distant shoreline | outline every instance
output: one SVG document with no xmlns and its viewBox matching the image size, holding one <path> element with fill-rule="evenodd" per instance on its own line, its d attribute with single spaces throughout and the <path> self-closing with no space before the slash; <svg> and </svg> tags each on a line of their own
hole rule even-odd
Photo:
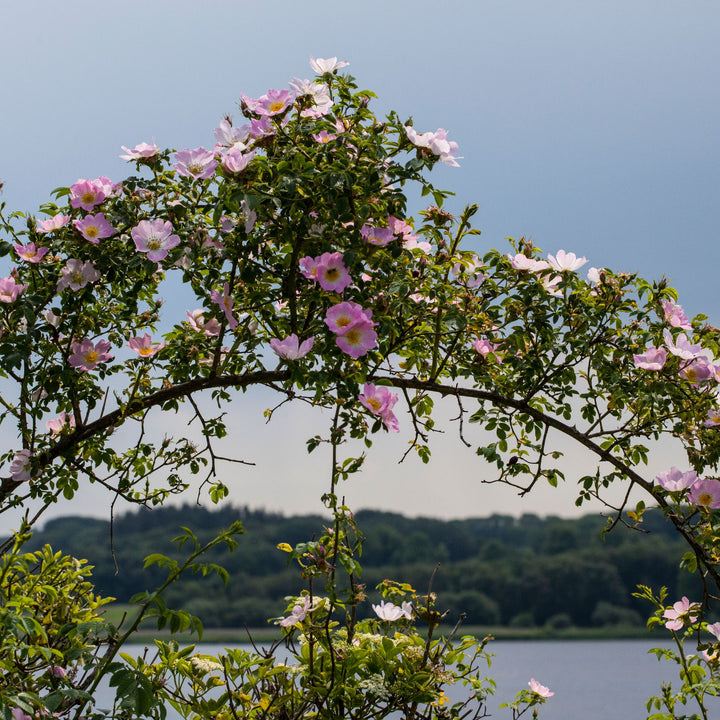
<svg viewBox="0 0 720 720">
<path fill-rule="evenodd" d="M 652 639 L 656 637 L 661 641 L 660 636 L 644 628 L 619 626 L 603 628 L 567 628 L 560 630 L 542 627 L 528 628 L 469 626 L 458 630 L 456 637 L 471 635 L 481 638 L 489 635 L 495 640 L 535 641 L 540 640 L 597 640 Z M 200 643 L 229 644 L 269 643 L 279 639 L 281 635 L 274 627 L 266 628 L 206 628 L 201 639 L 188 633 L 173 635 L 167 632 L 140 630 L 132 636 L 131 642 L 139 644 L 152 644 L 155 639 L 166 641 L 171 639 L 186 644 Z M 448 626 L 439 628 L 436 632 L 436 637 L 446 637 L 453 629 Z"/>
</svg>

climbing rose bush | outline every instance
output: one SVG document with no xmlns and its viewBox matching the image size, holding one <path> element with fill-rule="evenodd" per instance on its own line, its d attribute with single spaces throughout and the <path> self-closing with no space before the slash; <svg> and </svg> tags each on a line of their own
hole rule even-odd
<svg viewBox="0 0 720 720">
<path fill-rule="evenodd" d="M 444 617 L 439 598 L 400 584 L 381 584 L 377 620 L 356 622 L 354 607 L 368 601 L 360 579 L 361 537 L 337 495 L 338 483 L 359 472 L 376 433 L 404 433 L 404 453 L 429 462 L 436 400 L 452 401 L 459 441 L 474 448 L 479 460 L 478 479 L 505 482 L 526 494 L 538 483 L 556 485 L 565 479 L 556 443 L 560 436 L 582 445 L 597 461 L 578 478 L 578 506 L 593 498 L 607 501 L 611 524 L 641 528 L 647 504 L 659 506 L 690 546 L 682 565 L 704 579 L 704 598 L 666 605 L 663 594 L 644 593 L 670 633 L 703 626 L 720 590 L 718 566 L 720 333 L 702 316 L 687 318 L 672 287 L 602 267 L 583 268 L 589 260 L 570 249 L 550 247 L 548 253 L 522 237 L 503 249 L 490 249 L 471 225 L 477 205 L 453 215 L 444 207 L 448 195 L 428 179 L 436 163 L 458 168 L 459 144 L 443 127 L 432 132 L 392 113 L 380 120 L 372 112 L 372 92 L 360 90 L 337 58 L 310 60 L 317 78 L 294 80 L 255 99 L 242 94 L 237 115 L 222 117 L 198 147 L 168 150 L 146 142 L 122 148 L 131 176 L 71 179 L 34 215 L 1 210 L 0 419 L 8 448 L 0 457 L 0 513 L 34 504 L 41 510 L 2 545 L 0 671 L 2 716 L 101 717 L 92 695 L 104 677 L 117 688 L 114 716 L 163 717 L 166 699 L 188 717 L 263 716 L 381 717 L 400 710 L 408 718 L 483 717 L 489 686 L 479 675 L 486 641 L 433 637 Z M 191 550 L 183 562 L 152 554 L 147 562 L 167 569 L 166 583 L 137 597 L 139 615 L 122 629 L 103 621 L 85 571 L 49 550 L 31 558 L 21 547 L 45 507 L 71 499 L 89 483 L 100 483 L 125 502 L 152 506 L 186 490 L 193 475 L 215 503 L 228 496 L 227 478 L 244 450 L 229 458 L 221 451 L 229 403 L 256 385 L 277 393 L 277 409 L 293 400 L 327 411 L 328 432 L 308 439 L 308 451 L 330 449 L 330 485 L 322 500 L 334 521 L 322 539 L 286 548 L 306 584 L 277 620 L 297 664 L 284 666 L 273 652 L 206 657 L 161 641 L 154 660 L 118 655 L 140 620 L 152 617 L 171 630 L 199 629 L 198 620 L 165 605 L 162 592 L 184 572 L 225 573 L 202 555 L 220 543 L 232 548 L 243 528 L 238 524 L 204 547 L 187 529 L 179 541 Z M 711 640 L 703 661 L 680 663 L 686 678 L 703 662 L 703 692 L 688 680 L 677 697 L 657 700 L 672 715 L 682 700 L 696 701 L 706 718 L 705 698 L 717 692 L 717 649 Z M 76 620 L 50 613 L 46 628 L 26 586 L 13 581 L 19 574 L 50 589 L 59 580 L 64 607 L 78 612 Z M 687 456 L 654 479 L 644 469 L 654 442 L 677 440 Z M 507 707 L 516 718 L 550 699 L 553 693 L 533 677 Z M 182 411 L 194 421 L 178 439 L 148 432 L 162 414 Z M 449 706 L 445 686 L 465 684 L 467 700 Z M 433 203 L 416 214 L 408 207 L 407 190 Z M 195 399 L 206 395 L 217 412 Z"/>
</svg>

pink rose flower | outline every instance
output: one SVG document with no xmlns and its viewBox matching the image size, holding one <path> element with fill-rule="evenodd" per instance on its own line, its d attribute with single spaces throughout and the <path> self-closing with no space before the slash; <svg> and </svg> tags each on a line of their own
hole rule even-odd
<svg viewBox="0 0 720 720">
<path fill-rule="evenodd" d="M 231 148 L 231 149 L 223 155 L 221 163 L 226 170 L 231 173 L 240 173 L 244 171 L 255 156 L 255 150 L 244 154 L 239 147 Z"/>
<path fill-rule="evenodd" d="M 343 254 L 339 252 L 333 253 L 325 253 L 316 259 L 315 272 L 315 278 L 324 291 L 334 291 L 340 293 L 353 282 L 343 262 Z"/>
<path fill-rule="evenodd" d="M 417 133 L 412 126 L 405 126 L 406 133 L 411 143 L 417 147 L 426 149 L 438 156 L 441 161 L 446 164 L 452 166 L 459 167 L 456 154 L 458 150 L 458 144 L 447 140 L 447 130 L 440 128 L 434 132 Z"/>
<path fill-rule="evenodd" d="M 100 277 L 91 261 L 84 261 L 70 258 L 62 269 L 60 277 L 57 283 L 57 292 L 59 293 L 67 287 L 75 291 L 81 289 L 91 282 L 97 281 Z"/>
<path fill-rule="evenodd" d="M 70 366 L 82 371 L 90 371 L 96 368 L 98 364 L 113 358 L 108 352 L 111 347 L 110 343 L 101 339 L 95 344 L 89 339 L 85 339 L 80 342 L 74 342 L 71 349 L 72 353 L 69 359 Z"/>
<path fill-rule="evenodd" d="M 701 344 L 691 344 L 686 335 L 682 333 L 678 336 L 675 342 L 671 333 L 665 329 L 664 336 L 666 346 L 669 352 L 685 360 L 691 360 L 701 355 L 703 351 Z"/>
<path fill-rule="evenodd" d="M 25 246 L 23 246 L 15 243 L 14 248 L 20 258 L 30 263 L 36 264 L 41 262 L 42 259 L 48 251 L 48 247 L 42 247 L 36 248 L 35 243 L 32 242 Z"/>
<path fill-rule="evenodd" d="M 669 300 L 666 300 L 663 306 L 665 320 L 667 321 L 669 325 L 686 330 L 692 329 L 691 324 L 682 307 L 673 303 Z"/>
<path fill-rule="evenodd" d="M 211 300 L 217 304 L 223 311 L 226 317 L 228 324 L 231 329 L 235 329 L 239 323 L 232 312 L 234 301 L 230 294 L 228 283 L 224 283 L 222 294 L 214 290 L 211 293 Z"/>
<path fill-rule="evenodd" d="M 255 104 L 254 111 L 261 116 L 273 116 L 278 115 L 286 111 L 292 104 L 294 100 L 294 95 L 289 91 L 285 89 L 281 90 L 270 89 L 267 93 L 259 98 Z"/>
<path fill-rule="evenodd" d="M 46 422 L 46 429 L 50 432 L 52 437 L 54 437 L 60 434 L 67 428 L 75 428 L 75 419 L 74 415 L 68 415 L 64 410 L 59 416 Z"/>
<path fill-rule="evenodd" d="M 21 284 L 17 283 L 14 277 L 10 276 L 6 278 L 0 278 L 0 302 L 5 303 L 10 303 L 15 302 L 21 293 L 27 288 L 27 284 Z"/>
<path fill-rule="evenodd" d="M 634 363 L 637 368 L 659 371 L 664 367 L 667 356 L 667 351 L 663 348 L 659 348 L 651 347 L 646 349 L 645 353 L 633 355 Z"/>
<path fill-rule="evenodd" d="M 246 148 L 246 142 L 249 138 L 250 126 L 246 124 L 237 127 L 232 125 L 229 118 L 226 117 L 221 120 L 218 126 L 214 131 L 216 142 L 215 151 L 223 154 L 230 150 L 237 149 L 243 152 Z"/>
<path fill-rule="evenodd" d="M 343 334 L 353 327 L 358 324 L 372 323 L 372 312 L 369 310 L 364 310 L 359 304 L 352 302 L 343 302 L 329 308 L 326 314 L 325 322 L 331 331 L 337 334 Z"/>
<path fill-rule="evenodd" d="M 194 149 L 185 149 L 175 153 L 175 157 L 176 161 L 174 167 L 178 173 L 182 176 L 200 179 L 207 179 L 213 176 L 218 163 L 215 159 L 213 152 L 207 150 L 203 147 L 199 147 Z"/>
<path fill-rule="evenodd" d="M 365 383 L 363 389 L 363 393 L 358 395 L 360 402 L 372 413 L 380 417 L 388 430 L 392 432 L 399 432 L 399 424 L 397 419 L 392 410 L 398 399 L 397 394 L 392 392 L 385 386 L 376 386 L 372 383 Z"/>
<path fill-rule="evenodd" d="M 563 249 L 559 250 L 555 256 L 548 254 L 548 259 L 552 267 L 558 272 L 572 272 L 578 269 L 588 261 L 585 257 L 578 258 L 573 252 L 566 253 Z"/>
<path fill-rule="evenodd" d="M 381 621 L 393 622 L 402 619 L 412 619 L 412 605 L 408 602 L 403 602 L 401 607 L 384 600 L 378 605 L 372 605 L 373 610 Z"/>
<path fill-rule="evenodd" d="M 348 66 L 350 62 L 344 61 L 338 61 L 337 57 L 327 58 L 329 59 L 317 58 L 317 59 L 310 55 L 310 67 L 318 74 L 332 73 L 341 68 Z"/>
<path fill-rule="evenodd" d="M 720 508 L 720 481 L 715 478 L 698 480 L 693 484 L 688 495 L 688 500 L 695 505 L 701 506 L 707 509 L 716 509 Z"/>
<path fill-rule="evenodd" d="M 358 323 L 342 334 L 336 337 L 336 344 L 341 350 L 355 359 L 366 354 L 370 350 L 377 346 L 377 335 L 373 328 L 373 323 Z"/>
<path fill-rule="evenodd" d="M 143 142 L 135 146 L 132 150 L 123 145 L 122 148 L 127 154 L 118 156 L 126 161 L 149 160 L 153 159 L 159 154 L 159 148 L 154 143 L 148 144 Z"/>
<path fill-rule="evenodd" d="M 698 603 L 691 603 L 685 595 L 681 600 L 674 603 L 672 607 L 665 610 L 663 616 L 667 621 L 664 626 L 668 629 L 676 631 L 683 628 L 685 621 L 692 623 L 697 620 L 699 614 Z"/>
<path fill-rule="evenodd" d="M 15 453 L 10 468 L 10 473 L 13 480 L 17 482 L 24 482 L 30 480 L 32 475 L 31 468 L 31 459 L 32 455 L 30 449 L 24 449 Z"/>
<path fill-rule="evenodd" d="M 303 621 L 310 610 L 311 610 L 310 597 L 306 595 L 303 598 L 302 604 L 295 605 L 292 609 L 291 614 L 287 617 L 282 619 L 279 624 L 285 628 L 290 627 Z"/>
<path fill-rule="evenodd" d="M 142 358 L 146 358 L 154 356 L 159 351 L 166 346 L 165 342 L 153 344 L 151 335 L 146 333 L 141 336 L 135 337 L 129 340 L 128 345 L 129 349 L 136 353 Z"/>
<path fill-rule="evenodd" d="M 388 244 L 396 238 L 393 232 L 390 228 L 385 228 L 363 225 L 360 230 L 360 233 L 364 240 L 369 244 L 379 246 L 384 246 Z"/>
<path fill-rule="evenodd" d="M 674 466 L 667 471 L 659 474 L 655 479 L 655 483 L 664 489 L 671 492 L 679 492 L 691 487 L 698 479 L 695 471 L 690 471 L 683 473 Z"/>
<path fill-rule="evenodd" d="M 81 220 L 74 220 L 73 225 L 81 234 L 83 238 L 95 244 L 99 244 L 99 240 L 112 236 L 117 231 L 110 224 L 106 218 L 101 212 L 96 215 L 88 215 Z"/>
<path fill-rule="evenodd" d="M 178 235 L 173 234 L 173 227 L 170 222 L 159 219 L 149 221 L 143 219 L 131 231 L 132 238 L 138 251 L 147 253 L 147 259 L 157 263 L 165 258 L 170 250 L 180 244 L 180 239 Z"/>
<path fill-rule="evenodd" d="M 190 311 L 186 311 L 188 322 L 193 329 L 204 334 L 209 337 L 214 337 L 220 335 L 220 326 L 216 318 L 212 318 L 208 321 L 205 320 L 203 309 L 198 309 L 191 312 Z"/>
<path fill-rule="evenodd" d="M 308 354 L 312 348 L 314 341 L 314 336 L 300 343 L 296 334 L 292 334 L 284 340 L 274 338 L 270 340 L 270 345 L 274 352 L 280 357 L 287 360 L 294 360 L 299 359 Z"/>
<path fill-rule="evenodd" d="M 532 677 L 528 684 L 530 688 L 531 692 L 541 697 L 546 698 L 553 696 L 554 692 L 550 691 L 548 687 L 544 686 Z"/>
<path fill-rule="evenodd" d="M 63 227 L 70 221 L 70 215 L 57 214 L 48 220 L 38 221 L 37 226 L 38 232 L 43 233 L 48 233 Z"/>
<path fill-rule="evenodd" d="M 538 272 L 551 268 L 550 264 L 546 261 L 527 257 L 521 253 L 514 255 L 508 255 L 508 259 L 509 259 L 513 268 L 521 271 Z"/>
<path fill-rule="evenodd" d="M 114 194 L 115 188 L 109 178 L 103 176 L 94 180 L 84 179 L 80 179 L 70 187 L 70 194 L 71 206 L 74 208 L 81 208 L 87 211 L 91 210 L 96 206 L 102 204 L 106 198 Z"/>
</svg>

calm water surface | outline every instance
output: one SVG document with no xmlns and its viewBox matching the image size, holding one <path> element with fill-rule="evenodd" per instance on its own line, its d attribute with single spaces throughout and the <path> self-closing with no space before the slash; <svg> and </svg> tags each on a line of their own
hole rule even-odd
<svg viewBox="0 0 720 720">
<path fill-rule="evenodd" d="M 555 693 L 541 710 L 539 717 L 545 720 L 641 720 L 647 717 L 645 703 L 650 695 L 658 694 L 663 681 L 677 682 L 674 665 L 659 661 L 647 651 L 656 645 L 643 640 L 607 641 L 494 641 L 487 648 L 495 656 L 486 674 L 497 681 L 497 691 L 488 703 L 488 710 L 493 718 L 510 719 L 510 713 L 507 709 L 499 710 L 497 705 L 512 699 L 519 690 L 528 687 L 527 683 L 532 676 Z M 224 648 L 217 644 L 199 644 L 196 651 L 201 653 L 216 654 Z M 125 651 L 131 654 L 142 654 L 144 645 L 126 646 Z M 720 701 L 710 706 L 710 716 L 720 718 Z M 169 711 L 168 718 L 176 717 Z"/>
</svg>

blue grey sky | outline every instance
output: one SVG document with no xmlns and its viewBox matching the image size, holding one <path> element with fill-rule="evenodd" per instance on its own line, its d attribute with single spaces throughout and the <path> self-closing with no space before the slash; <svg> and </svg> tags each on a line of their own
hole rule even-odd
<svg viewBox="0 0 720 720">
<path fill-rule="evenodd" d="M 241 91 L 254 97 L 295 77 L 312 77 L 307 57 L 340 57 L 361 86 L 377 92 L 376 112 L 396 109 L 403 118 L 412 115 L 419 131 L 443 127 L 460 146 L 461 168 L 437 167 L 434 182 L 455 192 L 451 210 L 473 201 L 480 205 L 475 224 L 484 232 L 472 248 L 505 247 L 505 237 L 530 236 L 546 253 L 563 249 L 587 256 L 590 265 L 671 278 L 689 315 L 704 312 L 720 323 L 716 281 L 720 249 L 720 99 L 718 89 L 720 6 L 713 0 L 607 0 L 599 4 L 579 0 L 438 2 L 278 2 L 125 0 L 122 4 L 38 1 L 5 6 L 0 61 L 1 86 L 0 179 L 5 183 L 2 198 L 11 209 L 33 211 L 55 187 L 104 174 L 118 181 L 132 168 L 118 158 L 120 146 L 148 142 L 179 149 L 213 144 L 213 129 L 224 114 L 233 114 Z M 450 453 L 430 470 L 415 466 L 390 490 L 386 473 L 395 463 L 381 454 L 358 486 L 356 504 L 382 506 L 415 514 L 468 515 L 499 511 L 572 512 L 572 501 L 557 494 L 518 506 L 514 494 L 480 485 L 476 458 L 460 460 Z M 315 508 L 319 492 L 298 489 L 298 478 L 270 490 L 266 475 L 245 482 L 234 501 L 286 510 Z M 238 408 L 238 424 L 250 435 L 261 419 Z M 433 494 L 437 476 L 447 476 L 456 478 L 450 492 Z M 295 462 L 270 474 L 293 478 Z M 278 433 L 263 440 L 272 456 Z"/>
</svg>

